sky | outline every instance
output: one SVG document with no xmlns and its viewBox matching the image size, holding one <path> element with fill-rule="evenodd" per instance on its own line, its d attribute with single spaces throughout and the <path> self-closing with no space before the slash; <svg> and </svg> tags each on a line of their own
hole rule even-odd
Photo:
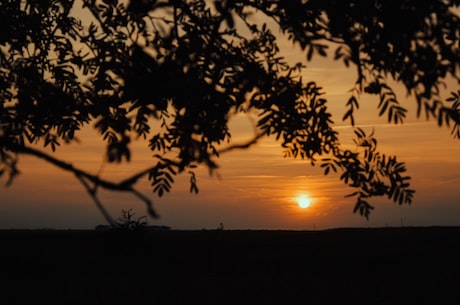
<svg viewBox="0 0 460 305">
<path fill-rule="evenodd" d="M 266 138 L 250 149 L 229 152 L 221 156 L 218 161 L 220 168 L 211 177 L 205 167 L 196 170 L 200 194 L 189 194 L 189 178 L 187 174 L 178 176 L 171 192 L 160 198 L 153 194 L 148 181 L 140 181 L 136 187 L 154 201 L 154 206 L 160 215 L 160 219 L 149 219 L 150 225 L 167 225 L 174 229 L 216 229 L 222 224 L 226 229 L 315 230 L 342 227 L 384 227 L 450 225 L 460 225 L 460 202 L 456 191 L 460 183 L 460 140 L 453 139 L 448 128 L 439 128 L 434 120 L 416 119 L 415 98 L 406 96 L 401 86 L 396 86 L 399 99 L 409 111 L 404 125 L 388 124 L 385 117 L 378 117 L 377 98 L 372 96 L 363 96 L 356 124 L 368 132 L 375 130 L 379 150 L 384 153 L 397 156 L 399 160 L 405 162 L 416 193 L 412 204 L 400 206 L 385 198 L 375 198 L 369 202 L 376 207 L 368 220 L 353 212 L 355 200 L 344 196 L 354 191 L 340 182 L 338 174 L 324 175 L 319 166 L 312 167 L 309 162 L 297 159 L 284 159 L 281 146 L 271 138 Z M 0 229 L 25 229 L 44 228 L 67 229 L 91 229 L 100 224 L 106 224 L 104 219 L 83 187 L 75 177 L 33 157 L 20 156 L 19 168 L 21 173 L 10 187 L 4 187 L 5 179 L 0 180 Z M 354 70 L 330 59 L 314 58 L 303 72 L 303 79 L 316 81 L 323 89 L 343 144 L 352 147 L 352 129 L 341 119 L 346 110 L 345 105 L 356 77 Z M 84 129 L 79 137 L 81 142 L 60 146 L 56 156 L 95 174 L 102 166 L 104 148 L 94 129 L 89 127 Z M 132 145 L 132 162 L 119 165 L 105 164 L 102 170 L 102 176 L 115 181 L 148 167 L 152 156 L 145 143 L 138 141 Z M 117 218 L 122 209 L 133 209 L 137 216 L 147 215 L 144 204 L 132 195 L 118 192 L 100 192 L 100 198 L 113 217 Z M 232 139 L 236 142 L 248 140 L 252 137 L 252 127 L 249 118 L 241 116 L 231 119 Z M 305 56 L 286 42 L 281 41 L 283 51 L 286 57 L 295 61 L 303 61 Z M 300 208 L 295 199 L 300 195 L 309 196 L 311 203 L 307 209 Z M 448 87 L 448 92 L 459 87 Z"/>
</svg>

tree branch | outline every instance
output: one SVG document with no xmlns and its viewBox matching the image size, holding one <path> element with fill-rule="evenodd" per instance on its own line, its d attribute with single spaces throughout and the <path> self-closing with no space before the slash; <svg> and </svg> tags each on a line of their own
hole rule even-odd
<svg viewBox="0 0 460 305">
<path fill-rule="evenodd" d="M 101 187 L 108 190 L 129 192 L 133 194 L 146 204 L 150 216 L 158 219 L 158 215 L 153 206 L 152 201 L 134 188 L 133 186 L 139 178 L 149 173 L 153 169 L 150 168 L 138 173 L 133 176 L 118 183 L 116 183 L 103 179 L 96 175 L 91 174 L 75 167 L 70 163 L 65 162 L 49 155 L 39 150 L 30 147 L 9 143 L 5 146 L 12 152 L 30 155 L 34 156 L 56 166 L 61 169 L 67 171 L 72 172 L 83 185 L 105 218 L 112 226 L 116 223 L 99 200 L 97 196 L 97 188 Z M 94 183 L 93 189 L 88 182 Z"/>
<path fill-rule="evenodd" d="M 75 167 L 70 163 L 58 159 L 37 149 L 30 147 L 12 143 L 5 142 L 4 145 L 10 151 L 21 154 L 31 155 L 43 160 L 65 171 L 72 172 L 84 187 L 93 200 L 95 204 L 109 224 L 115 225 L 116 223 L 107 211 L 97 196 L 97 188 L 101 187 L 108 190 L 128 192 L 131 193 L 141 200 L 146 205 L 149 215 L 154 218 L 160 217 L 153 207 L 152 201 L 133 187 L 139 179 L 149 174 L 156 166 L 150 167 L 135 174 L 130 177 L 119 182 L 114 182 L 100 178 L 99 175 L 94 175 Z M 244 143 L 227 146 L 219 151 L 219 154 L 228 152 L 237 149 L 245 149 L 258 142 L 259 139 L 263 137 L 266 133 L 259 132 L 251 139 Z M 180 168 L 180 164 L 170 160 L 166 160 L 157 155 L 157 157 Z M 91 182 L 95 187 L 89 186 Z"/>
<path fill-rule="evenodd" d="M 266 135 L 266 133 L 265 132 L 261 132 L 259 133 L 258 133 L 251 139 L 245 143 L 236 144 L 228 146 L 218 151 L 219 154 L 225 153 L 236 149 L 246 149 L 253 145 L 257 143 L 259 139 Z"/>
<path fill-rule="evenodd" d="M 111 226 L 116 226 L 116 223 L 99 200 L 96 194 L 96 187 L 92 189 L 85 179 L 81 176 L 77 174 L 74 175 L 80 180 L 80 181 L 83 185 L 93 200 L 95 204 L 107 221 Z"/>
</svg>

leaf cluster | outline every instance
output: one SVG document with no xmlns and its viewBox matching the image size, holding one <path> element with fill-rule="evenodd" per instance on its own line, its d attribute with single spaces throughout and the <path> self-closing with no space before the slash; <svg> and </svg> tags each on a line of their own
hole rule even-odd
<svg viewBox="0 0 460 305">
<path fill-rule="evenodd" d="M 116 221 L 113 229 L 118 230 L 116 231 L 133 232 L 138 232 L 142 230 L 146 227 L 147 224 L 147 220 L 146 216 L 142 216 L 137 218 L 135 218 L 135 213 L 131 211 L 133 210 L 131 209 L 127 209 L 129 210 L 122 209 L 119 217 Z"/>
<path fill-rule="evenodd" d="M 358 153 L 342 149 L 323 93 L 315 81 L 302 79 L 303 64 L 290 62 L 283 57 L 278 46 L 276 28 L 301 49 L 308 62 L 318 56 L 328 56 L 334 46 L 333 59 L 356 69 L 356 79 L 343 119 L 356 124 L 353 114 L 359 108 L 360 96 L 365 93 L 377 96 L 380 115 L 387 115 L 389 122 L 402 123 L 407 112 L 388 83 L 392 80 L 402 83 L 416 99 L 420 116 L 422 111 L 438 120 L 439 125 L 453 125 L 452 134 L 460 136 L 459 93 L 454 91 L 444 104 L 440 96 L 440 89 L 446 76 L 459 81 L 459 61 L 460 19 L 452 10 L 458 2 L 438 0 L 423 2 L 414 0 L 398 1 L 315 0 L 303 1 L 260 0 L 216 1 L 194 0 L 154 1 L 82 0 L 8 0 L 0 3 L 0 172 L 9 176 L 8 183 L 17 175 L 17 154 L 32 154 L 76 175 L 101 209 L 96 194 L 99 186 L 131 192 L 147 204 L 151 214 L 155 215 L 150 200 L 135 190 L 133 184 L 146 175 L 155 194 L 162 196 L 172 189 L 175 175 L 190 173 L 190 191 L 198 194 L 197 179 L 192 169 L 201 164 L 213 172 L 218 166 L 217 159 L 223 151 L 251 147 L 261 136 L 273 136 L 280 142 L 286 157 L 300 157 L 315 164 L 320 155 L 325 172 L 342 171 L 340 179 L 356 190 L 358 212 L 367 217 L 371 209 L 369 198 L 383 195 L 399 203 L 411 203 L 412 195 L 404 164 L 377 151 L 375 139 L 356 128 Z M 93 125 L 106 145 L 106 162 L 125 162 L 131 159 L 130 143 L 138 136 L 146 139 L 152 152 L 152 163 L 147 169 L 118 183 L 103 180 L 98 176 L 82 171 L 35 148 L 39 144 L 54 151 L 63 143 L 75 142 L 81 128 L 88 124 Z M 242 146 L 231 143 L 230 118 L 237 113 L 258 113 L 254 138 Z"/>
<path fill-rule="evenodd" d="M 331 171 L 337 172 L 339 168 L 342 173 L 339 178 L 346 184 L 357 190 L 346 197 L 356 197 L 356 201 L 354 212 L 358 212 L 367 219 L 374 208 L 369 202 L 369 199 L 376 196 L 385 196 L 400 205 L 405 204 L 411 204 L 413 198 L 414 190 L 410 189 L 410 177 L 406 175 L 406 168 L 404 162 L 398 162 L 396 156 L 388 156 L 377 151 L 377 141 L 373 134 L 368 135 L 360 128 L 355 128 L 355 143 L 358 151 L 345 150 L 337 152 L 332 158 L 323 158 L 321 166 L 323 168 L 326 175 Z"/>
</svg>

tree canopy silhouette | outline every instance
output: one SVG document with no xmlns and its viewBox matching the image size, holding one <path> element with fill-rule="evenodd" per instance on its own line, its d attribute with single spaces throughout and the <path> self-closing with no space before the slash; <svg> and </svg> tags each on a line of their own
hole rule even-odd
<svg viewBox="0 0 460 305">
<path fill-rule="evenodd" d="M 329 56 L 356 71 L 356 86 L 352 88 L 343 119 L 354 126 L 354 115 L 362 94 L 375 95 L 380 115 L 388 116 L 388 122 L 403 123 L 407 112 L 388 83 L 393 80 L 401 83 L 416 100 L 418 113 L 437 119 L 440 125 L 450 125 L 455 138 L 460 137 L 460 90 L 443 101 L 439 93 L 446 77 L 459 81 L 460 45 L 460 21 L 455 11 L 460 1 L 377 0 L 373 1 L 343 0 L 243 0 L 239 1 L 169 0 L 120 1 L 116 0 L 8 0 L 0 2 L 0 172 L 10 184 L 18 173 L 18 154 L 33 155 L 74 174 L 84 186 L 109 222 L 115 223 L 97 197 L 98 188 L 131 192 L 145 202 L 151 215 L 156 216 L 151 200 L 135 189 L 136 182 L 143 177 L 149 179 L 154 193 L 160 196 L 171 190 L 176 174 L 190 174 L 190 192 L 199 192 L 193 169 L 199 164 L 215 170 L 219 154 L 233 149 L 250 147 L 262 137 L 275 136 L 287 156 L 301 158 L 325 168 L 323 172 L 338 171 L 342 181 L 353 189 L 351 196 L 356 199 L 355 211 L 368 218 L 372 208 L 368 199 L 375 196 L 385 196 L 399 204 L 411 204 L 413 193 L 404 163 L 391 156 L 378 152 L 376 138 L 355 127 L 357 150 L 342 149 L 327 106 L 326 96 L 314 80 L 306 81 L 301 78 L 302 64 L 290 64 L 282 57 L 273 25 L 299 47 L 309 62 L 319 56 Z M 130 140 L 138 135 L 146 139 L 153 154 L 151 166 L 120 182 L 109 181 L 52 155 L 60 144 L 74 141 L 82 127 L 89 124 L 95 127 L 106 146 L 106 162 L 125 162 L 130 160 Z M 258 113 L 254 137 L 244 144 L 232 143 L 228 121 L 233 115 L 250 111 Z"/>
</svg>

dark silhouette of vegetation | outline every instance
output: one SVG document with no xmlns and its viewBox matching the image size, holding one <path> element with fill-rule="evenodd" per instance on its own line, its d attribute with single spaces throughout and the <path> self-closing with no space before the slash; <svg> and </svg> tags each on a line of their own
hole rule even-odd
<svg viewBox="0 0 460 305">
<path fill-rule="evenodd" d="M 454 93 L 445 102 L 440 98 L 443 82 L 447 77 L 458 81 L 460 22 L 453 9 L 458 7 L 460 1 L 436 0 L 429 1 L 279 0 L 206 1 L 202 0 L 146 1 L 92 0 L 10 0 L 0 2 L 0 172 L 10 184 L 18 173 L 18 155 L 32 155 L 74 174 L 86 189 L 109 222 L 115 223 L 97 197 L 100 188 L 132 193 L 145 203 L 151 216 L 157 216 L 150 199 L 134 188 L 140 178 L 149 178 L 154 193 L 160 196 L 171 190 L 176 174 L 190 174 L 190 192 L 199 193 L 194 168 L 199 165 L 207 166 L 211 172 L 218 167 L 216 160 L 223 152 L 250 147 L 263 137 L 276 137 L 288 157 L 301 158 L 323 167 L 325 174 L 337 170 L 342 181 L 353 189 L 352 195 L 356 200 L 355 212 L 367 217 L 373 208 L 368 200 L 375 196 L 385 196 L 399 204 L 411 204 L 413 193 L 404 163 L 377 150 L 377 139 L 355 127 L 357 151 L 340 147 L 338 134 L 332 127 L 332 119 L 325 96 L 314 80 L 305 81 L 300 76 L 303 64 L 289 64 L 280 53 L 275 34 L 265 21 L 275 24 L 311 61 L 318 56 L 332 56 L 336 61 L 356 70 L 356 86 L 352 88 L 343 119 L 354 125 L 361 94 L 375 95 L 380 113 L 396 124 L 403 123 L 407 112 L 389 83 L 393 80 L 402 84 L 418 103 L 418 114 L 437 119 L 439 124 L 450 126 L 455 137 L 460 137 L 460 92 Z M 89 124 L 95 127 L 106 146 L 106 162 L 130 161 L 130 142 L 135 136 L 147 139 L 153 155 L 151 166 L 119 182 L 109 181 L 52 155 L 61 144 L 76 141 L 80 128 Z M 251 112 L 259 113 L 253 138 L 245 143 L 232 143 L 228 121 L 233 114 Z"/>
<path fill-rule="evenodd" d="M 124 231 L 137 232 L 141 231 L 146 228 L 147 222 L 147 218 L 146 216 L 142 216 L 137 218 L 135 218 L 135 213 L 131 211 L 133 210 L 131 209 L 126 210 L 122 209 L 120 213 L 120 217 L 116 220 L 116 225 L 112 228 L 119 231 Z"/>
</svg>

